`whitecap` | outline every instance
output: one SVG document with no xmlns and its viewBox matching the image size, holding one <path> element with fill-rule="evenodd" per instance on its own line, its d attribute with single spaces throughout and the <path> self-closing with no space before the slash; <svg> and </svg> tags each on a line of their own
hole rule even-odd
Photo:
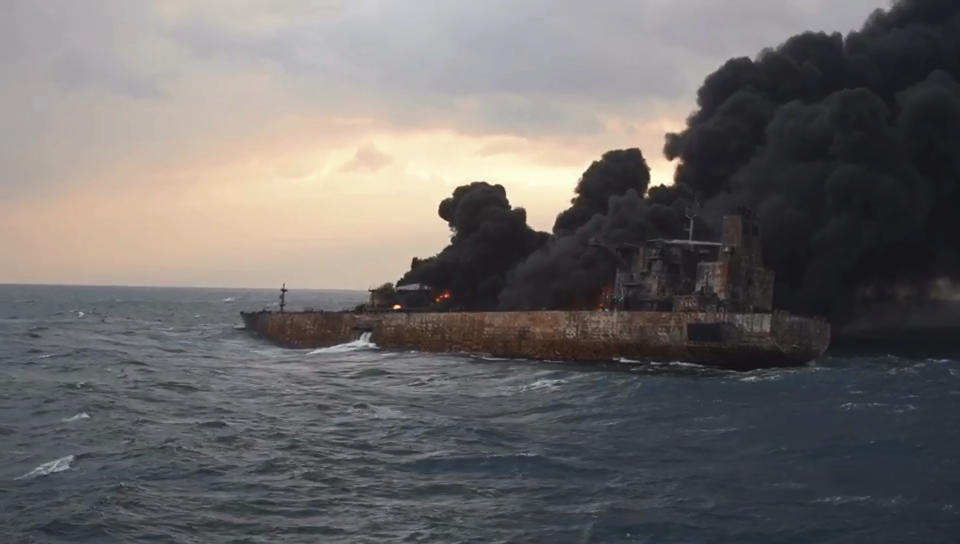
<svg viewBox="0 0 960 544">
<path fill-rule="evenodd" d="M 685 368 L 706 368 L 702 365 L 697 363 L 693 363 L 681 361 L 675 361 L 668 363 L 668 367 L 669 366 Z"/>
<path fill-rule="evenodd" d="M 70 417 L 60 420 L 67 423 L 86 419 L 90 419 L 91 416 L 85 412 L 80 412 Z"/>
<path fill-rule="evenodd" d="M 520 388 L 520 392 L 534 391 L 544 389 L 555 389 L 562 385 L 568 383 L 564 380 L 558 379 L 541 379 Z"/>
<path fill-rule="evenodd" d="M 739 381 L 746 383 L 756 383 L 770 381 L 776 381 L 780 378 L 776 377 L 756 376 L 748 376 L 739 379 Z"/>
<path fill-rule="evenodd" d="M 819 504 L 829 504 L 840 505 L 865 502 L 871 500 L 872 497 L 868 496 L 833 496 L 831 497 L 826 497 L 814 500 L 813 502 Z"/>
<path fill-rule="evenodd" d="M 705 369 L 706 367 L 700 364 L 681 361 L 656 361 L 648 363 L 654 367 L 664 367 L 672 369 Z"/>
<path fill-rule="evenodd" d="M 68 470 L 75 457 L 74 455 L 70 455 L 42 464 L 25 474 L 14 479 L 17 480 L 28 479 L 36 477 L 43 476 Z"/>
<path fill-rule="evenodd" d="M 846 411 L 858 409 L 883 408 L 891 406 L 887 403 L 875 402 L 857 403 L 851 402 L 846 402 L 839 407 Z"/>
<path fill-rule="evenodd" d="M 368 349 L 377 349 L 377 345 L 370 341 L 372 332 L 364 332 L 357 340 L 350 342 L 314 350 L 308 353 L 308 355 L 344 353 Z"/>
<path fill-rule="evenodd" d="M 77 311 L 77 318 L 82 318 L 86 315 L 85 312 L 81 311 Z"/>
<path fill-rule="evenodd" d="M 806 367 L 801 370 L 792 368 L 788 369 L 761 369 L 749 372 L 743 377 L 738 380 L 747 383 L 753 382 L 778 381 L 791 376 L 800 372 L 819 372 L 823 370 L 823 367 Z"/>
<path fill-rule="evenodd" d="M 929 358 L 925 361 L 935 364 L 948 364 L 954 362 L 954 360 L 945 358 L 935 359 L 937 358 Z"/>
<path fill-rule="evenodd" d="M 223 299 L 223 302 L 228 303 L 235 302 L 237 298 L 233 297 L 227 297 Z"/>
</svg>

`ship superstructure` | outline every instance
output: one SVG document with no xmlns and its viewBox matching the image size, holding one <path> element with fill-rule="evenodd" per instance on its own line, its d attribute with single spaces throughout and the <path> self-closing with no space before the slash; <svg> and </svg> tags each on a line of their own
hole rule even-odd
<svg viewBox="0 0 960 544">
<path fill-rule="evenodd" d="M 774 273 L 763 266 L 759 227 L 749 214 L 728 216 L 723 219 L 721 242 L 674 239 L 652 239 L 641 245 L 622 245 L 612 249 L 618 255 L 619 265 L 606 307 L 623 310 L 644 311 L 769 312 L 773 310 Z"/>
<path fill-rule="evenodd" d="M 830 341 L 830 325 L 824 320 L 790 315 L 773 309 L 774 274 L 763 266 L 759 227 L 748 213 L 724 217 L 720 242 L 665 239 L 651 239 L 642 244 L 610 246 L 595 239 L 594 244 L 607 248 L 619 263 L 610 288 L 605 290 L 600 310 L 576 311 L 449 312 L 451 292 L 417 284 L 394 288 L 388 284 L 371 291 L 371 303 L 352 312 L 242 312 L 246 328 L 290 348 L 322 347 L 352 341 L 365 332 L 381 348 L 444 352 L 474 352 L 514 358 L 589 361 L 629 360 L 644 361 L 683 361 L 737 369 L 804 364 L 824 353 Z"/>
</svg>

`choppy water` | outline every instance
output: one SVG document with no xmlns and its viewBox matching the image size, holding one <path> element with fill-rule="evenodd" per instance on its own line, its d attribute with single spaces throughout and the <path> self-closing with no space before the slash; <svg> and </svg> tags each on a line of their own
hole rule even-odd
<svg viewBox="0 0 960 544">
<path fill-rule="evenodd" d="M 0 542 L 758 542 L 956 542 L 960 531 L 960 363 L 956 360 L 862 356 L 824 357 L 816 367 L 740 374 L 676 364 L 590 366 L 381 351 L 363 342 L 326 350 L 281 350 L 237 331 L 239 309 L 260 309 L 275 298 L 271 291 L 0 286 Z M 356 303 L 362 293 L 292 292 L 293 304 L 332 308 Z"/>
</svg>

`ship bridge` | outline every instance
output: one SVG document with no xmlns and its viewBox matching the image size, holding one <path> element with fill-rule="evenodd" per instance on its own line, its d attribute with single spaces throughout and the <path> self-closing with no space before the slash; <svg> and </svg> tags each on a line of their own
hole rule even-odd
<svg viewBox="0 0 960 544">
<path fill-rule="evenodd" d="M 751 215 L 728 215 L 723 221 L 721 242 L 687 239 L 651 239 L 641 244 L 626 244 L 614 247 L 620 264 L 607 307 L 629 310 L 767 312 L 772 310 L 774 274 L 763 267 L 759 228 Z"/>
</svg>

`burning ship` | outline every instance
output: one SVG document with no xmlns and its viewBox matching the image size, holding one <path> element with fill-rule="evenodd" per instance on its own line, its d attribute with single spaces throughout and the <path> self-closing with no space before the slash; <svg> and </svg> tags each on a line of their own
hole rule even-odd
<svg viewBox="0 0 960 544">
<path fill-rule="evenodd" d="M 354 311 L 332 312 L 306 312 L 266 311 L 241 313 L 246 328 L 280 345 L 296 348 L 319 348 L 351 341 L 366 333 L 380 348 L 440 352 L 463 352 L 522 359 L 582 361 L 681 361 L 740 370 L 805 364 L 823 354 L 830 342 L 830 325 L 824 320 L 798 316 L 773 309 L 774 273 L 763 266 L 758 225 L 748 213 L 724 217 L 720 242 L 693 240 L 692 231 L 688 240 L 652 239 L 637 245 L 611 245 L 596 239 L 591 243 L 604 248 L 617 263 L 616 276 L 603 294 L 599 309 L 586 311 L 453 311 L 452 293 L 417 284 L 400 285 L 394 290 L 372 290 L 370 302 Z"/>
</svg>

